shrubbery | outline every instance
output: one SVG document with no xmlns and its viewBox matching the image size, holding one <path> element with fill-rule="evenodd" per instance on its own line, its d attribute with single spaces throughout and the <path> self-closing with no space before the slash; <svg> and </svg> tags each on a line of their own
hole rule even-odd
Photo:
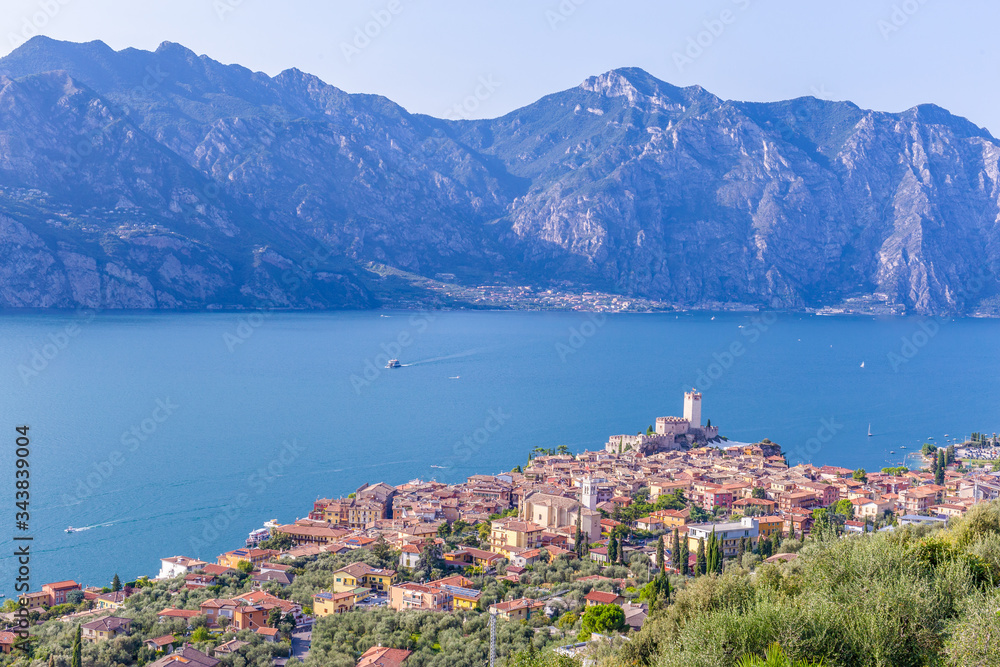
<svg viewBox="0 0 1000 667">
<path fill-rule="evenodd" d="M 747 655 L 762 655 L 775 642 L 792 660 L 821 661 L 828 667 L 862 665 L 902 667 L 925 665 L 1000 665 L 1000 601 L 994 587 L 1000 582 L 1000 503 L 977 506 L 948 529 L 909 528 L 866 536 L 854 536 L 832 541 L 808 541 L 799 549 L 799 558 L 787 564 L 763 564 L 753 572 L 730 566 L 723 575 L 697 578 L 677 593 L 673 604 L 648 620 L 642 631 L 607 664 L 652 665 L 659 667 L 730 667 Z"/>
</svg>

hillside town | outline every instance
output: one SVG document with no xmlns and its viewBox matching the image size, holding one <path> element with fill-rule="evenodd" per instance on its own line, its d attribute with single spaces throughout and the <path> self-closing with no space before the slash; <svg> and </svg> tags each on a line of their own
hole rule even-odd
<svg viewBox="0 0 1000 667">
<path fill-rule="evenodd" d="M 782 546 L 802 542 L 819 532 L 843 538 L 912 525 L 938 525 L 965 514 L 974 504 L 1000 499 L 1000 473 L 985 466 L 967 467 L 952 448 L 924 447 L 925 469 L 888 468 L 878 472 L 807 464 L 790 466 L 777 443 L 731 444 L 701 420 L 701 393 L 685 393 L 683 417 L 659 417 L 644 434 L 610 436 L 603 450 L 579 453 L 535 449 L 527 466 L 505 473 L 474 475 L 457 484 L 415 480 L 394 486 L 384 482 L 365 484 L 345 497 L 317 498 L 304 517 L 287 524 L 271 521 L 241 544 L 209 561 L 186 555 L 164 556 L 155 577 L 98 589 L 69 580 L 49 583 L 4 608 L 8 629 L 0 634 L 0 649 L 5 655 L 17 650 L 24 626 L 55 618 L 79 625 L 80 642 L 100 643 L 131 635 L 140 607 L 129 600 L 162 583 L 155 614 L 159 622 L 141 640 L 147 665 L 213 665 L 250 648 L 269 645 L 274 665 L 307 658 L 311 628 L 326 617 L 379 608 L 397 613 L 487 614 L 498 622 L 559 623 L 558 651 L 567 656 L 584 655 L 592 639 L 639 630 L 657 599 L 657 583 L 755 563 L 793 561 L 797 553 Z M 404 647 L 372 646 L 356 657 L 356 665 L 404 665 L 412 652 Z M 572 576 L 555 584 L 539 573 L 561 562 Z M 340 564 L 317 573 L 316 563 Z M 308 573 L 312 585 L 295 584 Z"/>
</svg>

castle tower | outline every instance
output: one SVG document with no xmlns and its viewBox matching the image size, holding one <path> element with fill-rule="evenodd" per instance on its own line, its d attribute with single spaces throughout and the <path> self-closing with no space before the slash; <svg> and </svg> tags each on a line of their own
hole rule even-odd
<svg viewBox="0 0 1000 667">
<path fill-rule="evenodd" d="M 597 491 L 594 480 L 588 475 L 581 480 L 581 504 L 588 509 L 592 511 L 596 509 Z"/>
<path fill-rule="evenodd" d="M 694 387 L 690 392 L 686 392 L 684 396 L 684 418 L 688 420 L 692 428 L 701 428 L 701 394 Z"/>
</svg>

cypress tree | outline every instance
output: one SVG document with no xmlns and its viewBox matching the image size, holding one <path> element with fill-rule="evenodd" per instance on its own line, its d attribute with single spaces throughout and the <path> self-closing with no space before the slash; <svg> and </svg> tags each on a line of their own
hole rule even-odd
<svg viewBox="0 0 1000 667">
<path fill-rule="evenodd" d="M 82 667 L 82 625 L 78 625 L 77 628 L 72 647 L 71 667 Z"/>
<path fill-rule="evenodd" d="M 656 563 L 658 570 L 663 571 L 665 566 L 665 553 L 663 536 L 661 535 L 658 539 L 657 543 L 656 552 Z"/>
<path fill-rule="evenodd" d="M 689 573 L 689 550 L 687 537 L 685 537 L 678 548 L 679 568 L 681 575 L 686 577 Z"/>
<path fill-rule="evenodd" d="M 122 588 L 121 582 L 118 574 L 115 573 L 112 580 L 112 591 L 116 592 L 121 590 Z"/>
<path fill-rule="evenodd" d="M 943 484 L 944 480 L 944 473 L 947 465 L 945 451 L 941 449 L 938 450 L 937 467 L 935 473 L 935 483 L 939 485 Z"/>
<path fill-rule="evenodd" d="M 705 542 L 704 538 L 699 538 L 696 557 L 695 576 L 700 576 L 706 573 L 706 561 Z"/>
<path fill-rule="evenodd" d="M 617 561 L 620 563 L 625 563 L 624 552 L 624 539 L 620 539 L 618 543 Z"/>
<path fill-rule="evenodd" d="M 679 537 L 679 532 L 676 527 L 673 532 L 672 540 L 671 557 L 673 567 L 680 571 L 681 569 L 681 549 Z"/>
<path fill-rule="evenodd" d="M 743 557 L 746 552 L 746 538 L 741 537 L 738 544 L 737 551 L 737 558 L 738 562 L 742 563 Z"/>
<path fill-rule="evenodd" d="M 578 511 L 578 514 L 576 522 L 576 529 L 574 545 L 574 550 L 578 557 L 583 557 L 583 554 L 582 514 L 582 511 Z"/>
<path fill-rule="evenodd" d="M 613 530 L 608 543 L 608 562 L 612 563 L 616 562 L 618 551 L 618 541 Z"/>
</svg>

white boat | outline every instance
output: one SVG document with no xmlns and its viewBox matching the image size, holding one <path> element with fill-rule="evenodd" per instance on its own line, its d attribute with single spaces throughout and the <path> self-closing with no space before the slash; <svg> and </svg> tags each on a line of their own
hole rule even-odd
<svg viewBox="0 0 1000 667">
<path fill-rule="evenodd" d="M 872 437 L 871 424 L 869 424 L 867 436 L 870 437 Z"/>
<path fill-rule="evenodd" d="M 70 533 L 76 532 L 78 530 L 70 526 L 65 529 L 65 532 Z"/>
<path fill-rule="evenodd" d="M 864 368 L 865 366 L 865 362 L 863 361 L 862 363 L 861 361 L 860 368 Z"/>
<path fill-rule="evenodd" d="M 401 365 L 398 359 L 390 359 L 387 364 L 385 368 L 390 369 L 395 368 L 399 368 L 402 366 Z"/>
</svg>

